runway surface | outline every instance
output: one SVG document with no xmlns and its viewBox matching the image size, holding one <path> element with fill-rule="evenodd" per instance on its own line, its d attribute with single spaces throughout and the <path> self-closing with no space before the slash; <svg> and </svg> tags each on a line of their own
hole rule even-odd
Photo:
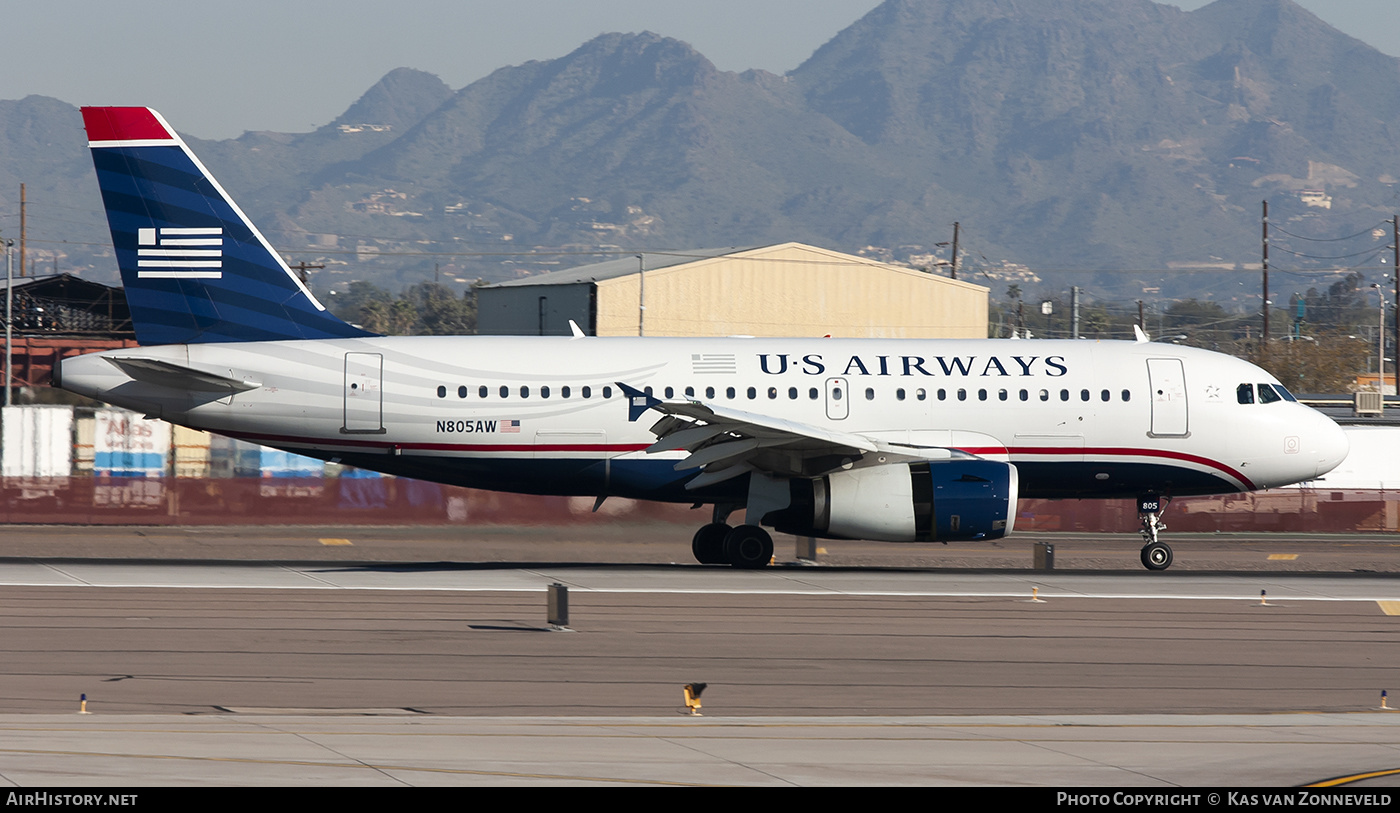
<svg viewBox="0 0 1400 813">
<path fill-rule="evenodd" d="M 1048 786 L 1294 785 L 1376 772 L 1364 785 L 1393 783 L 1400 764 L 1400 717 L 1381 710 L 1380 692 L 1400 685 L 1400 577 L 1376 573 L 1213 572 L 856 569 L 790 566 L 753 572 L 689 565 L 394 563 L 351 561 L 219 562 L 11 558 L 0 561 L 0 781 L 18 785 L 223 784 L 991 784 Z M 568 629 L 546 624 L 545 587 L 556 582 L 569 588 Z M 706 682 L 703 719 L 679 715 L 683 683 Z M 84 692 L 92 715 L 76 714 Z"/>
</svg>

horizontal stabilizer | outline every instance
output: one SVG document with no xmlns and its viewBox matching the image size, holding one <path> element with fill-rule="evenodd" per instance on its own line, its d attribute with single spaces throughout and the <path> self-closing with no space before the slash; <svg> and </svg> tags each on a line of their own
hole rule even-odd
<svg viewBox="0 0 1400 813">
<path fill-rule="evenodd" d="M 259 388 L 261 383 L 208 372 L 162 360 L 134 357 L 107 357 L 106 360 L 137 381 L 184 390 L 202 392 L 240 392 Z"/>
</svg>

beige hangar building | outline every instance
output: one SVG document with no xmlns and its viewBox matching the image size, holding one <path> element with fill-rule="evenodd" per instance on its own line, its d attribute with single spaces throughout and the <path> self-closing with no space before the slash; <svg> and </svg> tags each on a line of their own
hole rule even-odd
<svg viewBox="0 0 1400 813">
<path fill-rule="evenodd" d="M 478 289 L 478 333 L 486 335 L 570 335 L 569 320 L 576 322 L 586 334 L 601 336 L 717 336 L 923 338 L 987 338 L 988 291 L 986 287 L 803 244 L 791 242 L 763 247 L 645 254 L 490 285 Z"/>
</svg>

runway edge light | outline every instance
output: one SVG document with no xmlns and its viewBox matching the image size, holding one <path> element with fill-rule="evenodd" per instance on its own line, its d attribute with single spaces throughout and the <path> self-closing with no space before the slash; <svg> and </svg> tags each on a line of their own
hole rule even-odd
<svg viewBox="0 0 1400 813">
<path fill-rule="evenodd" d="M 700 698 L 708 683 L 691 683 L 685 685 L 683 688 L 684 701 L 689 714 L 692 716 L 702 716 L 700 710 L 702 705 Z"/>
<path fill-rule="evenodd" d="M 87 701 L 86 694 L 82 693 L 80 696 L 80 707 L 79 714 L 92 714 L 87 709 Z"/>
</svg>

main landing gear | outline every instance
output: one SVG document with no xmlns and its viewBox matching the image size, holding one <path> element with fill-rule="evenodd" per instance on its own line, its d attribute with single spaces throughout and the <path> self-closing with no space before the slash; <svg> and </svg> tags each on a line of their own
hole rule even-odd
<svg viewBox="0 0 1400 813">
<path fill-rule="evenodd" d="M 1159 532 L 1167 526 L 1161 521 L 1160 516 L 1170 502 L 1169 498 L 1164 499 L 1158 495 L 1153 494 L 1138 498 L 1138 511 L 1141 524 L 1140 532 L 1145 542 L 1140 554 L 1141 562 L 1147 569 L 1156 571 L 1165 570 L 1173 563 L 1173 553 L 1169 545 L 1159 540 Z"/>
<path fill-rule="evenodd" d="M 774 549 L 771 536 L 762 527 L 751 525 L 741 525 L 733 528 L 721 520 L 729 514 L 718 506 L 715 510 L 715 520 L 699 529 L 692 540 L 692 551 L 697 561 L 703 564 L 729 564 L 737 568 L 750 569 L 760 568 L 768 565 L 772 558 Z"/>
</svg>

